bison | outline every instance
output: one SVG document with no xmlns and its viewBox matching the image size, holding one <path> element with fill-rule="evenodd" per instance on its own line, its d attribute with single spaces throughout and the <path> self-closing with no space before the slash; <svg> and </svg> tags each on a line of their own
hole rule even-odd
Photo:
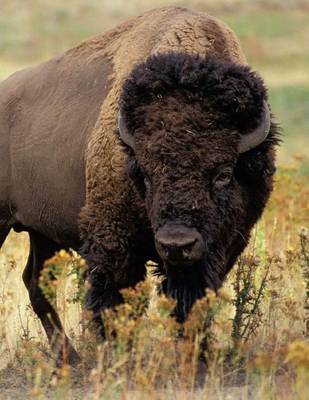
<svg viewBox="0 0 309 400">
<path fill-rule="evenodd" d="M 267 92 L 262 80 L 247 64 L 236 37 L 226 25 L 209 15 L 178 7 L 168 7 L 154 10 L 126 22 L 109 32 L 99 35 L 48 61 L 13 74 L 0 85 L 0 247 L 11 229 L 29 232 L 30 254 L 23 275 L 33 309 L 40 319 L 50 342 L 57 352 L 63 338 L 69 363 L 77 362 L 79 357 L 64 333 L 57 313 L 43 295 L 38 283 L 44 262 L 60 249 L 74 249 L 86 260 L 89 285 L 86 302 L 104 337 L 101 311 L 122 302 L 121 289 L 134 285 L 145 278 L 145 262 L 150 259 L 156 262 L 163 279 L 162 290 L 176 301 L 175 315 L 179 322 L 184 321 L 195 301 L 204 295 L 206 287 L 217 290 L 248 242 L 251 229 L 261 215 L 272 189 L 276 147 L 279 137 L 277 125 L 273 122 L 267 102 Z"/>
</svg>

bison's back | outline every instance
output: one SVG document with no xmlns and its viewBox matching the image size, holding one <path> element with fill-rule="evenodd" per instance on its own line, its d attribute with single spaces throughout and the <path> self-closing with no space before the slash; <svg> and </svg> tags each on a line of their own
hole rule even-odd
<svg viewBox="0 0 309 400">
<path fill-rule="evenodd" d="M 57 57 L 44 64 L 23 70 L 13 75 L 0 85 L 1 145 L 1 161 L 6 169 L 6 176 L 1 175 L 1 179 L 7 183 L 10 206 L 16 221 L 27 227 L 35 229 L 60 242 L 67 241 L 71 243 L 77 237 L 77 216 L 85 200 L 85 151 L 89 136 L 95 124 L 102 103 L 108 90 L 111 68 L 109 62 L 102 57 L 94 59 L 85 53 L 80 57 L 66 54 Z"/>
<path fill-rule="evenodd" d="M 143 63 L 150 56 L 154 54 L 172 52 L 182 52 L 192 54 L 197 54 L 203 57 L 211 55 L 222 61 L 230 61 L 238 63 L 245 63 L 245 59 L 237 39 L 231 30 L 224 24 L 215 18 L 205 14 L 178 7 L 167 7 L 150 11 L 143 15 L 129 21 L 104 35 L 100 35 L 84 43 L 72 50 L 72 54 L 78 54 L 90 48 L 96 48 L 96 56 L 103 54 L 113 61 L 114 68 L 113 81 L 108 95 L 103 104 L 98 122 L 90 138 L 86 164 L 87 180 L 87 192 L 86 203 L 81 215 L 80 226 L 83 239 L 96 237 L 98 246 L 110 248 L 111 236 L 109 232 L 104 236 L 104 226 L 113 226 L 115 219 L 123 232 L 130 230 L 134 206 L 131 206 L 132 192 L 126 176 L 126 156 L 123 152 L 118 138 L 114 134 L 117 124 L 120 96 L 124 82 L 136 64 Z M 99 234 L 89 232 L 89 226 Z"/>
<path fill-rule="evenodd" d="M 128 21 L 113 30 L 89 40 L 48 62 L 15 74 L 0 85 L 0 143 L 3 149 L 4 166 L 9 166 L 4 174 L 0 175 L 1 183 L 8 182 L 10 208 L 18 222 L 37 230 L 57 241 L 77 236 L 77 216 L 81 207 L 85 204 L 82 220 L 82 229 L 89 227 L 88 215 L 98 214 L 98 221 L 109 218 L 126 221 L 127 210 L 125 204 L 129 187 L 124 176 L 126 156 L 115 133 L 122 85 L 134 66 L 152 54 L 172 51 L 198 54 L 204 56 L 211 54 L 218 58 L 241 63 L 245 61 L 237 40 L 232 32 L 223 24 L 214 18 L 204 14 L 177 7 L 167 7 L 151 11 Z M 85 158 L 86 146 L 88 150 Z"/>
</svg>

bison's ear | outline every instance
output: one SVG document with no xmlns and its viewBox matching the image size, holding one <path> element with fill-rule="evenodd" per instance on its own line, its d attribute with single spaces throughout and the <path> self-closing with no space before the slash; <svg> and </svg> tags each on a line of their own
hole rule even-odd
<svg viewBox="0 0 309 400">
<path fill-rule="evenodd" d="M 256 182 L 264 179 L 273 176 L 276 170 L 274 162 L 275 158 L 273 152 L 268 150 L 262 149 L 254 149 L 241 155 L 238 160 L 236 167 L 236 175 L 239 180 L 249 185 L 256 185 Z"/>
<path fill-rule="evenodd" d="M 134 151 L 135 146 L 134 139 L 134 138 L 129 132 L 126 125 L 125 120 L 122 114 L 121 110 L 120 109 L 118 116 L 118 128 L 120 137 L 122 141 Z"/>
<path fill-rule="evenodd" d="M 276 147 L 281 141 L 281 130 L 278 124 L 271 122 L 270 129 L 267 140 L 263 141 L 259 146 L 255 147 L 244 153 L 239 155 L 236 168 L 236 174 L 239 180 L 247 184 L 255 185 L 257 181 L 266 179 L 273 176 L 275 172 L 275 155 Z"/>
</svg>

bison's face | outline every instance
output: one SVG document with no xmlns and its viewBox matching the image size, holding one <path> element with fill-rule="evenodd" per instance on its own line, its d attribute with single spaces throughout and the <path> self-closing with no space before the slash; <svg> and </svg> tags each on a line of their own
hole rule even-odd
<svg viewBox="0 0 309 400">
<path fill-rule="evenodd" d="M 129 174 L 144 201 L 148 216 L 153 230 L 157 252 L 162 261 L 161 273 L 166 277 L 164 284 L 167 293 L 178 300 L 177 313 L 179 320 L 183 320 L 196 299 L 202 296 L 207 288 L 217 289 L 221 284 L 225 275 L 247 243 L 251 227 L 260 215 L 271 190 L 272 155 L 259 138 L 259 146 L 241 155 L 240 151 L 242 139 L 241 130 L 244 126 L 249 130 L 260 124 L 265 117 L 263 109 L 265 93 L 261 86 L 254 120 L 253 110 L 249 120 L 243 122 L 240 127 L 232 123 L 228 114 L 214 106 L 210 99 L 187 87 L 183 90 L 176 86 L 173 90 L 157 94 L 130 109 L 128 97 L 124 96 L 123 105 L 124 120 L 120 121 L 120 128 L 123 138 L 130 147 Z M 132 81 L 127 84 L 130 90 L 124 93 L 128 96 L 136 95 L 132 89 L 138 87 L 138 83 Z M 188 56 L 184 56 L 186 63 Z M 154 83 L 158 86 L 158 80 Z"/>
<path fill-rule="evenodd" d="M 137 168 L 131 170 L 131 177 L 145 200 L 145 204 L 155 237 L 155 246 L 164 266 L 164 270 L 169 280 L 169 292 L 174 297 L 186 297 L 185 290 L 192 299 L 202 296 L 206 287 L 218 288 L 226 272 L 230 257 L 234 258 L 235 247 L 243 249 L 248 235 L 248 214 L 250 210 L 248 193 L 237 178 L 238 136 L 236 132 L 219 132 L 211 128 L 210 121 L 201 118 L 197 105 L 188 105 L 178 99 L 167 98 L 149 107 L 149 116 L 144 126 L 135 136 L 135 161 Z M 190 308 L 190 302 L 186 301 L 186 307 Z"/>
</svg>

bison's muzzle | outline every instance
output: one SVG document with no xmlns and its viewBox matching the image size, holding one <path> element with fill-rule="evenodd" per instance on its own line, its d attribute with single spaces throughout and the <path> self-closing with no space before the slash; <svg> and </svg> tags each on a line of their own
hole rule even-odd
<svg viewBox="0 0 309 400">
<path fill-rule="evenodd" d="M 183 225 L 170 223 L 164 225 L 157 230 L 155 237 L 156 248 L 162 260 L 165 264 L 182 267 L 191 265 L 199 261 L 204 257 L 205 247 L 204 241 L 200 233 L 195 228 L 191 228 Z"/>
</svg>

